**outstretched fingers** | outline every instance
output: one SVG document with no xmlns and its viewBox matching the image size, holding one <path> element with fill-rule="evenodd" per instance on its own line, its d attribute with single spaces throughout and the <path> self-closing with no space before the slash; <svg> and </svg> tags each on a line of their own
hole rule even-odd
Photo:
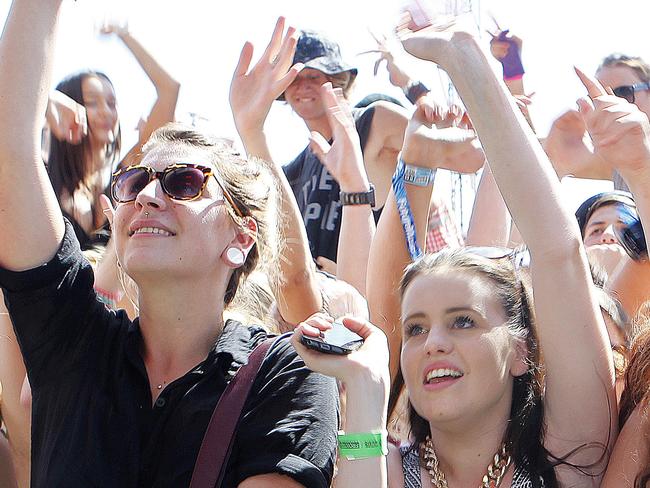
<svg viewBox="0 0 650 488">
<path fill-rule="evenodd" d="M 241 51 L 239 59 L 234 74 L 234 78 L 246 75 L 250 66 L 254 50 L 253 44 L 247 41 L 244 45 Z"/>
<path fill-rule="evenodd" d="M 588 75 L 578 68 L 574 67 L 575 72 L 587 90 L 588 95 L 592 100 L 608 93 L 598 80 Z"/>
<path fill-rule="evenodd" d="M 275 69 L 281 72 L 286 72 L 291 67 L 298 39 L 298 34 L 295 28 L 290 26 L 287 31 L 279 51 L 272 61 L 274 63 Z"/>
<path fill-rule="evenodd" d="M 305 66 L 301 63 L 297 63 L 290 68 L 285 75 L 280 78 L 276 83 L 276 87 L 278 92 L 283 93 L 291 84 L 295 80 L 299 73 Z"/>
<path fill-rule="evenodd" d="M 274 30 L 272 34 L 271 39 L 264 52 L 261 58 L 271 63 L 279 52 L 282 41 L 284 31 L 285 23 L 285 17 L 281 16 L 277 19 Z"/>
</svg>

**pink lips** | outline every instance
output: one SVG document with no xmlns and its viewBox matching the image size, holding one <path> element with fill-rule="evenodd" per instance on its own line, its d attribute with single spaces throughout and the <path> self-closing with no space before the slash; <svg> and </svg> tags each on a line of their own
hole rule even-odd
<svg viewBox="0 0 650 488">
<path fill-rule="evenodd" d="M 452 385 L 462 378 L 464 374 L 457 366 L 447 361 L 440 361 L 429 364 L 423 372 L 423 386 L 425 390 L 432 391 L 436 391 Z M 436 376 L 428 380 L 426 379 L 432 373 Z"/>
</svg>

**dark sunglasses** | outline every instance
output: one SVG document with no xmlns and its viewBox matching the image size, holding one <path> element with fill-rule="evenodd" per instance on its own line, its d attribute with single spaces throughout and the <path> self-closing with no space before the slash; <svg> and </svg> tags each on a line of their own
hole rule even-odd
<svg viewBox="0 0 650 488">
<path fill-rule="evenodd" d="M 165 194 L 174 200 L 189 201 L 197 199 L 202 195 L 210 176 L 213 176 L 217 182 L 221 191 L 221 195 L 217 195 L 216 198 L 226 199 L 239 217 L 243 217 L 243 215 L 214 172 L 208 167 L 193 164 L 177 163 L 167 167 L 162 171 L 156 171 L 150 167 L 139 165 L 130 166 L 119 170 L 113 174 L 111 186 L 111 194 L 115 201 L 121 203 L 128 203 L 134 201 L 139 193 L 154 179 L 158 179 Z"/>
<path fill-rule="evenodd" d="M 618 97 L 623 98 L 630 103 L 635 103 L 635 92 L 642 91 L 650 89 L 650 82 L 644 82 L 631 85 L 625 85 L 617 87 L 612 90 L 614 94 Z"/>
</svg>

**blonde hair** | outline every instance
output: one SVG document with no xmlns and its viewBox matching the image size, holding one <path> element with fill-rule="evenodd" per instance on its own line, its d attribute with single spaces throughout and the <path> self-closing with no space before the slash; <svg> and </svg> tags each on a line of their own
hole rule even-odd
<svg viewBox="0 0 650 488">
<path fill-rule="evenodd" d="M 637 75 L 642 82 L 650 82 L 650 66 L 641 57 L 635 56 L 630 56 L 619 53 L 614 53 L 604 58 L 598 69 L 599 70 L 603 68 L 615 66 L 623 66 L 632 69 Z"/>
</svg>

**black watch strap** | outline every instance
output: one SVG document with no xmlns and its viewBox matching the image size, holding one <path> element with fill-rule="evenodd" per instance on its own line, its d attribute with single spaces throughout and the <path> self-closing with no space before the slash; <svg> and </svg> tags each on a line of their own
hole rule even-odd
<svg viewBox="0 0 650 488">
<path fill-rule="evenodd" d="M 375 188 L 373 184 L 370 184 L 370 190 L 366 192 L 352 192 L 348 193 L 341 191 L 340 194 L 340 201 L 341 205 L 369 205 L 374 208 L 375 204 Z"/>
<path fill-rule="evenodd" d="M 405 96 L 412 104 L 416 104 L 417 100 L 424 95 L 430 92 L 430 91 L 422 82 L 418 81 L 410 81 L 404 90 Z"/>
</svg>

